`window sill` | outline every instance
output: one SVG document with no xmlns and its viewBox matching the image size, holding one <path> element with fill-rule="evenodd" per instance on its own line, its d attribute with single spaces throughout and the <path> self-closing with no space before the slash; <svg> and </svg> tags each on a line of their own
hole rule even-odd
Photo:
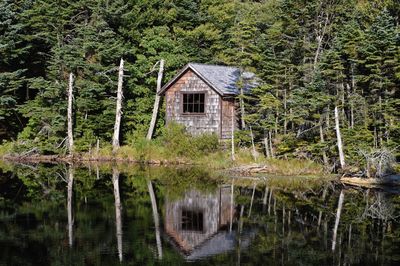
<svg viewBox="0 0 400 266">
<path fill-rule="evenodd" d="M 186 116 L 206 116 L 206 113 L 181 113 L 181 115 Z"/>
</svg>

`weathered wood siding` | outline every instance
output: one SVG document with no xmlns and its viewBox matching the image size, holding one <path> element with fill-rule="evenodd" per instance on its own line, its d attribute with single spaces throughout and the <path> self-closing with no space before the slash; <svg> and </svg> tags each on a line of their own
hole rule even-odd
<svg viewBox="0 0 400 266">
<path fill-rule="evenodd" d="M 222 98 L 222 113 L 221 134 L 221 138 L 224 139 L 230 139 L 232 134 L 231 135 L 232 129 L 232 110 L 233 108 L 233 113 L 235 117 L 234 122 L 234 127 L 236 130 L 237 126 L 236 115 L 235 100 L 232 96 L 228 98 Z"/>
<path fill-rule="evenodd" d="M 187 191 L 181 199 L 172 201 L 166 197 L 165 210 L 165 216 L 164 227 L 167 234 L 175 240 L 175 241 L 184 252 L 190 252 L 212 236 L 217 233 L 221 226 L 229 224 L 230 218 L 230 212 L 231 200 L 230 198 L 231 190 L 230 186 L 226 187 L 222 187 L 213 193 L 207 193 L 205 194 L 196 190 Z M 198 231 L 182 230 L 182 210 L 194 211 L 203 213 L 203 231 Z"/>
<path fill-rule="evenodd" d="M 196 135 L 204 133 L 214 133 L 221 137 L 221 96 L 210 87 L 200 78 L 196 74 L 190 70 L 189 70 L 179 78 L 165 93 L 166 99 L 166 122 L 175 121 L 178 123 L 185 125 L 186 129 L 193 135 Z M 182 92 L 206 92 L 205 101 L 205 114 L 183 114 L 182 105 L 182 98 L 181 96 Z"/>
</svg>

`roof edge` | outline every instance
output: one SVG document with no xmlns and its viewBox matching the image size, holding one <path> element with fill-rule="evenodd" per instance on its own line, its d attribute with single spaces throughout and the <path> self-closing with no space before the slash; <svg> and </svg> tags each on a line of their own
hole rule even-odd
<svg viewBox="0 0 400 266">
<path fill-rule="evenodd" d="M 163 86 L 159 92 L 157 92 L 158 95 L 162 95 L 179 79 L 182 75 L 186 73 L 186 71 L 190 69 L 191 70 L 201 79 L 214 90 L 221 96 L 226 96 L 235 95 L 233 94 L 225 94 L 219 90 L 216 86 L 200 73 L 192 66 L 192 63 L 188 63 L 167 83 Z"/>
</svg>

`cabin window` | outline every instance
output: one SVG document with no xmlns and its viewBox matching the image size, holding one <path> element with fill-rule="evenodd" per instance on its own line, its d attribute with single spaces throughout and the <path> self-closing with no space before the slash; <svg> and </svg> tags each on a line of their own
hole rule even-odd
<svg viewBox="0 0 400 266">
<path fill-rule="evenodd" d="M 182 230 L 195 231 L 203 231 L 203 212 L 199 211 L 183 210 L 182 211 L 182 215 L 181 226 Z"/>
<path fill-rule="evenodd" d="M 183 93 L 182 97 L 183 107 L 183 113 L 186 114 L 203 114 L 205 111 L 205 93 Z"/>
</svg>

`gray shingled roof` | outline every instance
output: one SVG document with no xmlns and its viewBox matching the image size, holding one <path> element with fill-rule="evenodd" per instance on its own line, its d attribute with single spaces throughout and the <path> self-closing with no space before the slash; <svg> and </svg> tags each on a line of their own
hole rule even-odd
<svg viewBox="0 0 400 266">
<path fill-rule="evenodd" d="M 170 81 L 160 90 L 159 94 L 163 93 L 181 77 L 189 68 L 193 71 L 221 95 L 235 95 L 240 94 L 237 85 L 240 78 L 241 73 L 239 68 L 235 67 L 231 67 L 218 65 L 212 65 L 193 63 L 189 63 Z M 259 85 L 253 72 L 243 72 L 242 77 L 248 82 L 245 82 L 246 86 L 244 89 L 246 92 L 255 87 Z"/>
</svg>

